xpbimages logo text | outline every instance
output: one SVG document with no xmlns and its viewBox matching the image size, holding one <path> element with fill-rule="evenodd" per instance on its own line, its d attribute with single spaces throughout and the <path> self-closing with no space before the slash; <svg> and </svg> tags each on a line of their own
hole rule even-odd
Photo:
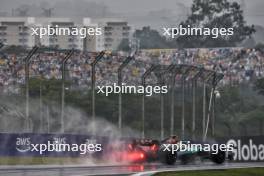
<svg viewBox="0 0 264 176">
<path fill-rule="evenodd" d="M 212 36 L 214 39 L 219 37 L 220 36 L 230 36 L 234 35 L 234 29 L 232 28 L 210 28 L 204 27 L 206 28 L 196 27 L 192 27 L 189 25 L 185 26 L 179 25 L 179 27 L 164 27 L 163 30 L 163 35 L 171 38 L 175 38 L 178 36 Z"/>
<path fill-rule="evenodd" d="M 168 86 L 153 86 L 147 85 L 149 86 L 136 85 L 138 86 L 132 85 L 126 85 L 126 83 L 122 83 L 121 85 L 114 83 L 113 85 L 99 86 L 97 86 L 98 90 L 97 93 L 99 94 L 103 94 L 106 96 L 110 96 L 108 95 L 112 93 L 117 94 L 121 93 L 124 94 L 144 94 L 147 96 L 151 96 L 154 94 L 164 94 L 168 93 Z"/>
<path fill-rule="evenodd" d="M 162 147 L 163 151 L 167 151 L 172 153 L 173 154 L 177 153 L 178 152 L 191 152 L 195 151 L 204 152 L 211 152 L 212 154 L 216 154 L 220 151 L 227 152 L 232 152 L 234 148 L 233 145 L 234 144 L 211 144 L 207 143 L 201 144 L 194 144 L 189 141 L 180 141 L 179 143 L 175 144 L 163 144 Z"/>
<path fill-rule="evenodd" d="M 53 139 L 55 140 L 48 141 L 44 143 L 32 143 L 30 138 L 17 138 L 16 145 L 16 149 L 17 151 L 22 153 L 29 152 L 36 152 L 42 155 L 46 152 L 78 152 L 83 155 L 89 153 L 99 152 L 102 151 L 102 144 L 98 143 L 95 142 L 97 141 L 87 139 L 85 142 L 81 144 L 71 143 L 70 144 L 66 142 L 65 138 L 60 139 L 56 138 Z"/>
<path fill-rule="evenodd" d="M 102 28 L 96 27 L 80 27 L 82 28 L 74 27 L 61 27 L 57 25 L 53 26 L 49 25 L 46 27 L 37 27 L 31 28 L 32 32 L 31 35 L 40 36 L 38 37 L 42 38 L 45 36 L 66 36 L 64 35 L 71 36 L 78 36 L 83 39 L 84 38 L 85 38 L 88 36 L 95 36 L 102 35 Z"/>
</svg>

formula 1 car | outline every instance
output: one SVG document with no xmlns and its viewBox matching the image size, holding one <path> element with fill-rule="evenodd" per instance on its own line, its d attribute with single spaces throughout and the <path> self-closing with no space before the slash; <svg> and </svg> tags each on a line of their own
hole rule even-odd
<svg viewBox="0 0 264 176">
<path fill-rule="evenodd" d="M 156 140 L 151 140 L 145 139 L 137 140 L 133 142 L 133 148 L 137 150 L 140 150 L 144 154 L 146 158 L 145 161 L 151 162 L 152 161 L 159 161 L 165 164 L 171 165 L 175 164 L 176 160 L 180 160 L 182 164 L 187 164 L 196 160 L 196 159 L 200 159 L 202 161 L 206 159 L 208 159 L 215 163 L 220 164 L 221 164 L 226 161 L 226 159 L 232 160 L 232 153 L 227 153 L 217 148 L 216 150 L 212 151 L 207 148 L 203 147 L 206 146 L 208 147 L 213 145 L 216 143 L 211 143 L 188 141 L 180 141 L 178 137 L 176 136 L 172 136 L 160 142 Z M 179 150 L 177 151 L 173 151 L 175 147 L 180 145 L 191 146 L 192 146 L 183 151 Z"/>
<path fill-rule="evenodd" d="M 177 152 L 177 155 L 182 164 L 187 164 L 193 162 L 197 161 L 195 160 L 197 159 L 201 161 L 206 160 L 210 160 L 215 163 L 217 164 L 221 164 L 225 162 L 226 158 L 226 152 L 218 149 L 215 151 L 208 150 L 208 147 L 207 147 L 206 151 L 204 145 L 206 144 L 206 146 L 212 146 L 214 144 L 203 143 L 204 142 L 185 141 L 181 141 L 181 144 L 185 144 L 191 146 L 193 146 L 184 151 L 181 151 Z"/>
<path fill-rule="evenodd" d="M 105 148 L 104 151 L 103 156 L 105 157 L 102 159 L 109 161 L 119 162 L 124 163 L 142 163 L 146 161 L 146 157 L 147 158 L 145 153 L 141 148 L 133 146 L 136 144 L 132 141 L 133 142 L 123 141 L 114 141 Z"/>
</svg>

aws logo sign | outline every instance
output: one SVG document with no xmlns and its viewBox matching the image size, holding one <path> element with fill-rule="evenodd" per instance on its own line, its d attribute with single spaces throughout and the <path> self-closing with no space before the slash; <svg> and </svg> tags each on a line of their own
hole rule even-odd
<svg viewBox="0 0 264 176">
<path fill-rule="evenodd" d="M 239 139 L 233 140 L 235 139 L 230 139 L 227 143 L 227 145 L 232 145 L 234 149 L 233 150 L 233 154 L 234 160 L 239 161 L 264 161 L 264 145 L 262 144 L 258 144 L 254 143 L 252 139 L 244 140 Z"/>
<path fill-rule="evenodd" d="M 53 143 L 56 144 L 66 144 L 66 138 L 64 137 L 62 138 L 58 137 L 54 137 L 53 139 Z"/>
<path fill-rule="evenodd" d="M 16 138 L 16 150 L 23 153 L 27 152 L 31 150 L 31 143 L 30 138 L 26 138 L 20 137 L 18 138 Z"/>
</svg>

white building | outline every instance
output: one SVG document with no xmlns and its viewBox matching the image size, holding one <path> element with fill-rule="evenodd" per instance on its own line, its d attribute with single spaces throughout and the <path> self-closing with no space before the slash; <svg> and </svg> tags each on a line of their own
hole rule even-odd
<svg viewBox="0 0 264 176">
<path fill-rule="evenodd" d="M 128 24 L 126 21 L 118 19 L 98 19 L 100 20 L 95 20 L 98 25 L 98 26 L 102 28 L 103 34 L 98 42 L 101 44 L 99 44 L 101 47 L 102 45 L 105 50 L 117 50 L 121 42 L 125 39 L 130 41 L 130 40 L 132 37 L 132 27 L 128 25 Z"/>
<path fill-rule="evenodd" d="M 101 28 L 102 32 L 102 34 L 100 35 L 87 37 L 85 41 L 84 42 L 84 50 L 88 51 L 92 51 L 113 50 L 117 50 L 122 40 L 126 39 L 130 41 L 132 37 L 132 28 L 128 24 L 126 21 L 118 19 L 100 19 L 92 20 L 84 18 L 83 22 L 84 26 L 88 26 L 87 27 L 91 26 Z"/>
<path fill-rule="evenodd" d="M 86 35 L 88 36 L 84 39 L 83 40 L 83 49 L 84 51 L 88 51 L 92 52 L 105 50 L 104 45 L 104 43 L 102 43 L 104 37 L 103 32 L 101 29 L 102 33 L 101 35 Z M 83 18 L 83 27 L 88 28 L 86 29 L 91 28 L 97 29 L 95 28 L 100 28 L 97 23 L 92 23 L 90 18 Z"/>
<path fill-rule="evenodd" d="M 82 50 L 83 48 L 83 39 L 81 39 L 79 35 L 58 35 L 54 34 L 56 35 L 45 35 L 40 38 L 40 44 L 43 46 L 56 48 L 65 49 L 73 49 L 71 48 Z M 59 28 L 69 28 L 69 29 L 73 28 L 77 28 L 81 27 L 69 18 L 37 18 L 35 25 L 35 27 L 48 29 L 51 28 L 55 29 L 56 27 Z"/>
<path fill-rule="evenodd" d="M 76 49 L 88 51 L 117 50 L 123 39 L 131 40 L 132 32 L 131 28 L 126 21 L 115 19 L 104 19 L 96 20 L 92 22 L 90 18 L 83 18 L 83 21 L 81 23 L 77 23 L 69 18 L 42 18 L 26 17 L 22 18 L 12 17 L 4 17 L 0 19 L 0 41 L 6 45 L 15 45 L 28 47 L 32 47 L 35 45 L 39 45 L 49 47 L 53 47 L 63 49 Z M 84 39 L 80 34 L 76 35 L 44 35 L 40 37 L 39 35 L 33 35 L 33 29 L 66 28 L 72 31 L 73 28 L 81 29 L 82 28 L 91 29 L 91 28 L 95 29 L 99 28 L 101 32 L 100 35 L 88 35 L 88 33 Z"/>
<path fill-rule="evenodd" d="M 19 18 L 9 17 L 11 18 L 6 17 L 2 17 L 1 19 L 0 17 L 0 42 L 1 42 L 6 45 L 16 45 L 28 47 L 31 47 L 35 45 L 37 38 L 36 36 L 33 36 L 32 37 L 30 28 L 35 25 L 35 18 L 31 17 L 23 18 Z"/>
</svg>

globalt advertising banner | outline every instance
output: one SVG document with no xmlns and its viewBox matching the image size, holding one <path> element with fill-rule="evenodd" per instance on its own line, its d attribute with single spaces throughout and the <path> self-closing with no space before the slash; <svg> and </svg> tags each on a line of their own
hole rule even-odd
<svg viewBox="0 0 264 176">
<path fill-rule="evenodd" d="M 219 139 L 220 142 L 224 142 L 224 143 L 233 145 L 234 149 L 233 151 L 234 161 L 243 162 L 249 162 L 264 161 L 264 136 L 249 136 L 247 137 L 234 137 L 226 139 Z"/>
</svg>

